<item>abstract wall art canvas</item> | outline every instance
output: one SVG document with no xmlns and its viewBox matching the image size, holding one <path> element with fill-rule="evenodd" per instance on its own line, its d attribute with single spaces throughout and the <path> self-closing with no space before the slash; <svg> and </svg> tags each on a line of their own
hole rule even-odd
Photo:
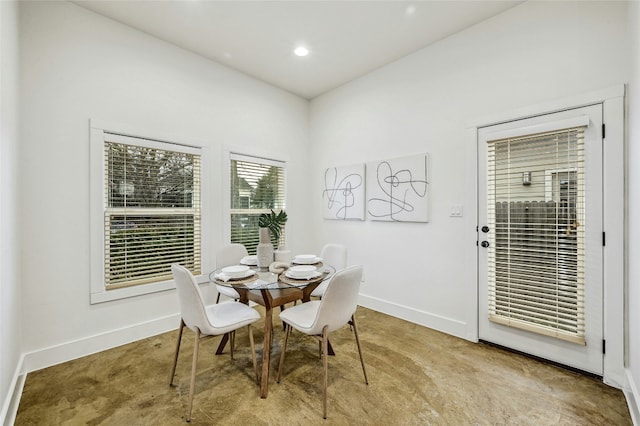
<svg viewBox="0 0 640 426">
<path fill-rule="evenodd" d="M 386 160 L 366 163 L 367 211 L 369 219 L 381 221 L 414 222 L 428 222 L 429 198 L 429 157 L 427 153 Z"/>
<path fill-rule="evenodd" d="M 365 164 L 353 165 L 327 168 L 324 173 L 323 204 L 323 217 L 327 219 L 344 220 L 354 219 L 355 220 L 364 220 L 365 216 Z"/>
</svg>

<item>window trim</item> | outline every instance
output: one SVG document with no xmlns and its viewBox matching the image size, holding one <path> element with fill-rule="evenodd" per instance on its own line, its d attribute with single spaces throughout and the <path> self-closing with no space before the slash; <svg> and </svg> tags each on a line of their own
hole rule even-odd
<svg viewBox="0 0 640 426">
<path fill-rule="evenodd" d="M 223 198 L 222 203 L 224 220 L 223 221 L 223 234 L 225 244 L 229 244 L 231 240 L 231 197 L 230 190 L 231 184 L 230 180 L 231 156 L 240 156 L 247 157 L 247 160 L 256 159 L 262 160 L 267 164 L 283 167 L 285 167 L 285 180 L 284 180 L 286 211 L 288 208 L 288 188 L 289 170 L 287 169 L 289 162 L 289 156 L 278 152 L 263 152 L 256 150 L 236 147 L 228 145 L 224 145 L 222 155 L 222 172 Z"/>
<path fill-rule="evenodd" d="M 117 134 L 127 138 L 135 138 L 136 143 L 142 139 L 146 143 L 158 145 L 170 144 L 188 150 L 197 150 L 201 157 L 201 229 L 202 235 L 211 235 L 210 204 L 209 197 L 204 196 L 210 193 L 210 160 L 209 149 L 203 142 L 183 137 L 178 137 L 138 128 L 129 125 L 114 123 L 109 123 L 94 119 L 90 119 L 90 243 L 90 305 L 170 290 L 175 288 L 174 280 L 170 280 L 127 287 L 117 288 L 107 290 L 104 280 L 104 169 L 105 161 L 103 148 L 105 141 L 105 133 Z M 210 260 L 211 256 L 211 242 L 206 238 L 201 238 L 201 262 L 202 274 L 196 277 L 199 283 L 208 281 L 207 273 L 211 268 Z"/>
</svg>

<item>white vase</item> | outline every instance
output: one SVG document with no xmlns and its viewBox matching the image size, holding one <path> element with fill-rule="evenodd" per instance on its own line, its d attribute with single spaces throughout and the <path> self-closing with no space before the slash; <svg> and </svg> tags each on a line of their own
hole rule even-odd
<svg viewBox="0 0 640 426">
<path fill-rule="evenodd" d="M 280 248 L 274 251 L 275 262 L 282 262 L 286 263 L 291 262 L 292 258 L 292 254 L 291 251 L 284 248 Z"/>
<path fill-rule="evenodd" d="M 260 228 L 259 233 L 260 239 L 257 248 L 257 263 L 259 268 L 264 268 L 268 267 L 274 260 L 274 248 L 270 240 L 270 233 L 268 228 Z"/>
</svg>

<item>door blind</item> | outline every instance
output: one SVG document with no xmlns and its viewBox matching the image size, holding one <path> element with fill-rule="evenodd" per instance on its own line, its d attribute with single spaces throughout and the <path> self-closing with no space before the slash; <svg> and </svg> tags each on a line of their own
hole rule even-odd
<svg viewBox="0 0 640 426">
<path fill-rule="evenodd" d="M 488 250 L 488 299 L 490 321 L 585 345 L 584 282 L 585 191 L 584 186 L 584 132 L 585 126 L 536 134 L 488 141 L 487 179 L 488 185 L 488 218 L 490 246 Z"/>
</svg>

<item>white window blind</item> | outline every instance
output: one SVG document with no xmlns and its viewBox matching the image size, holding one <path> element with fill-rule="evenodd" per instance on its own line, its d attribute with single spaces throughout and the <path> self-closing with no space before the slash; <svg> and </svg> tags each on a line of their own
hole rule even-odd
<svg viewBox="0 0 640 426">
<path fill-rule="evenodd" d="M 171 263 L 179 263 L 191 270 L 196 275 L 201 273 L 201 240 L 200 157 L 198 149 L 171 144 L 105 133 L 104 154 L 104 261 L 105 287 L 110 289 L 171 280 Z"/>
<path fill-rule="evenodd" d="M 258 217 L 263 213 L 268 213 L 272 210 L 277 213 L 285 209 L 285 163 L 277 161 L 230 153 L 230 198 L 231 242 L 244 244 L 250 254 L 255 254 L 259 239 Z M 279 241 L 272 241 L 275 247 L 284 245 L 285 233 L 283 228 Z"/>
<path fill-rule="evenodd" d="M 489 271 L 489 320 L 495 322 L 581 344 L 585 344 L 584 293 L 584 245 L 585 227 L 584 150 L 584 126 L 488 142 L 488 218 L 491 244 L 488 251 Z"/>
</svg>

